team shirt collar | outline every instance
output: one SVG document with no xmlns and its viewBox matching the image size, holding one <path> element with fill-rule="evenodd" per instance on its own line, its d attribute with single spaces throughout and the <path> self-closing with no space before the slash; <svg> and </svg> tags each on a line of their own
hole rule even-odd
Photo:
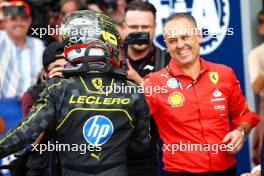
<svg viewBox="0 0 264 176">
<path fill-rule="evenodd" d="M 177 76 L 185 75 L 181 69 L 179 68 L 174 59 L 171 59 L 171 60 L 168 66 L 167 66 L 170 71 L 172 76 L 176 77 Z M 202 58 L 201 57 L 199 58 L 201 65 L 201 69 L 200 74 L 204 73 L 204 72 L 209 70 L 209 66 L 207 61 L 206 61 Z"/>
</svg>

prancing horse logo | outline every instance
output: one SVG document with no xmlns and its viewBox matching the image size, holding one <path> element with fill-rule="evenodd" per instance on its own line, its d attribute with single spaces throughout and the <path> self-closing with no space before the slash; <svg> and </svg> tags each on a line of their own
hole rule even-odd
<svg viewBox="0 0 264 176">
<path fill-rule="evenodd" d="M 92 81 L 92 83 L 96 89 L 100 89 L 102 87 L 103 83 L 103 82 L 102 78 L 93 78 Z"/>
</svg>

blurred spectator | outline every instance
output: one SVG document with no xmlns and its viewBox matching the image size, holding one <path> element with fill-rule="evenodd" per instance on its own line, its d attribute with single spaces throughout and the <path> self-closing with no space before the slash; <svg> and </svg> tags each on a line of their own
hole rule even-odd
<svg viewBox="0 0 264 176">
<path fill-rule="evenodd" d="M 116 0 L 116 4 L 114 9 L 110 9 L 112 10 L 106 13 L 114 20 L 112 21 L 114 21 L 119 24 L 120 22 L 121 24 L 124 20 L 125 13 L 125 9 L 127 2 L 126 0 Z"/>
<path fill-rule="evenodd" d="M 162 52 L 158 47 L 154 46 L 153 42 L 156 26 L 156 9 L 151 3 L 139 1 L 133 1 L 126 6 L 125 11 L 125 20 L 123 24 L 125 36 L 127 37 L 130 33 L 135 32 L 145 32 L 149 33 L 150 39 L 148 44 L 134 44 L 128 45 L 128 50 L 124 51 L 128 57 L 128 78 L 136 81 L 142 79 L 141 77 L 143 77 L 151 72 L 157 71 L 165 66 L 169 61 L 164 59 Z M 158 141 L 159 137 L 156 125 L 152 118 L 150 122 L 151 128 L 150 127 L 151 138 L 151 145 L 144 151 L 139 153 L 134 151 L 129 148 L 128 153 L 128 158 L 127 163 L 129 176 L 153 176 L 157 175 L 158 169 L 157 170 L 158 156 Z"/>
<path fill-rule="evenodd" d="M 125 8 L 127 4 L 127 1 L 125 0 L 117 0 L 115 6 L 115 8 L 114 9 L 110 9 L 110 11 L 106 12 L 107 15 L 111 17 L 116 24 L 117 30 L 119 31 L 122 42 L 123 41 L 125 40 L 125 36 L 123 27 L 122 26 L 123 21 L 124 23 L 125 13 Z"/>
<path fill-rule="evenodd" d="M 41 34 L 41 36 L 35 36 L 38 37 L 43 40 L 43 41 L 45 45 L 46 46 L 47 46 L 52 43 L 58 40 L 59 36 L 58 37 L 59 33 L 59 31 L 58 34 L 56 34 L 57 30 L 58 32 L 59 30 L 58 31 L 59 27 L 57 24 L 58 13 L 60 12 L 54 10 L 54 9 L 49 8 L 47 11 L 48 17 L 48 22 L 47 26 L 43 27 L 46 29 L 50 29 L 48 28 L 52 29 L 50 30 L 50 34 L 46 35 Z"/>
<path fill-rule="evenodd" d="M 60 27 L 61 25 L 62 20 L 64 16 L 68 13 L 75 11 L 80 10 L 82 6 L 82 1 L 78 0 L 62 0 L 60 3 L 60 9 L 57 20 L 56 21 L 56 27 Z M 59 34 L 56 34 L 52 35 L 52 38 L 56 41 L 60 41 L 62 40 L 60 35 Z"/>
<path fill-rule="evenodd" d="M 102 14 L 102 11 L 99 6 L 95 3 L 88 3 L 87 5 L 87 9 L 90 10 L 98 12 L 101 12 Z"/>
<path fill-rule="evenodd" d="M 64 16 L 68 13 L 79 10 L 80 9 L 82 4 L 81 5 L 81 1 L 77 0 L 62 0 L 60 4 L 61 7 L 60 10 L 58 18 L 57 23 L 58 24 L 60 25 Z"/>
<path fill-rule="evenodd" d="M 255 130 L 253 141 L 253 161 L 256 165 L 260 163 L 260 153 L 264 131 L 264 56 L 263 58 L 264 52 L 264 43 L 263 43 L 256 47 L 250 52 L 248 60 L 249 66 L 249 74 L 252 85 L 252 88 L 255 94 L 260 96 L 259 113 L 261 117 L 261 121 L 260 122 L 257 126 Z M 257 18 L 258 22 L 258 30 L 260 35 L 264 37 L 264 10 L 261 10 L 258 14 Z"/>
<path fill-rule="evenodd" d="M 128 36 L 130 33 L 135 32 L 148 32 L 150 37 L 150 39 L 149 44 L 137 45 L 129 45 L 128 50 L 128 54 L 131 58 L 133 61 L 140 60 L 148 54 L 151 50 L 153 46 L 154 32 L 155 34 L 156 24 L 156 11 L 155 7 L 151 4 L 152 5 L 138 6 L 144 2 L 136 1 L 127 5 L 126 8 L 125 20 L 123 24 L 125 36 Z"/>
<path fill-rule="evenodd" d="M 56 21 L 58 16 L 59 8 L 59 1 L 43 0 L 37 0 L 39 1 L 33 0 L 29 0 L 25 1 L 28 2 L 30 6 L 32 19 L 32 23 L 28 32 L 28 34 L 34 37 L 39 38 L 44 41 L 45 46 L 49 45 L 50 43 L 54 42 L 55 38 L 54 40 L 51 36 L 54 34 L 52 34 L 56 27 Z"/>
<path fill-rule="evenodd" d="M 4 22 L 4 31 L 0 31 L 0 69 L 1 81 L 0 98 L 3 98 L 19 96 L 30 86 L 36 82 L 37 77 L 42 65 L 42 55 L 44 48 L 43 42 L 38 39 L 33 38 L 27 35 L 27 33 L 32 21 L 29 5 L 22 1 L 13 1 L 8 3 L 2 3 L 0 6 L 3 9 L 5 17 Z"/>
</svg>

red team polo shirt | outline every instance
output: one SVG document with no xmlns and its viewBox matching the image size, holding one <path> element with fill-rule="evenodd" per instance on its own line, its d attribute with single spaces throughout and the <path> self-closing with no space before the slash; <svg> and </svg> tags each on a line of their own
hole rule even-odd
<svg viewBox="0 0 264 176">
<path fill-rule="evenodd" d="M 161 138 L 163 142 L 163 157 L 164 167 L 166 171 L 175 172 L 191 172 L 196 173 L 214 171 L 221 171 L 231 167 L 236 164 L 235 157 L 227 153 L 226 150 L 230 150 L 230 146 L 220 143 L 231 128 L 236 128 L 240 122 L 247 122 L 253 127 L 258 123 L 259 117 L 253 112 L 249 110 L 245 99 L 243 95 L 238 81 L 232 69 L 227 66 L 210 62 L 200 59 L 202 69 L 196 81 L 190 77 L 185 75 L 177 66 L 173 58 L 168 66 L 160 71 L 146 75 L 144 85 L 145 91 L 148 90 L 148 93 L 145 92 L 146 98 L 148 102 L 150 110 L 158 127 Z M 152 88 L 152 94 L 149 93 L 150 88 Z M 228 117 L 230 117 L 230 128 Z"/>
</svg>

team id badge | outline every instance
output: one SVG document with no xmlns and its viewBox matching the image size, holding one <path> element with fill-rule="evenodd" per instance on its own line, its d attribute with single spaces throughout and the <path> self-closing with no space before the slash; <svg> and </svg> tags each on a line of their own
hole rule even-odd
<svg viewBox="0 0 264 176">
<path fill-rule="evenodd" d="M 175 88 L 179 87 L 179 81 L 175 78 L 171 78 L 167 81 L 167 86 L 170 88 L 176 89 Z"/>
</svg>

